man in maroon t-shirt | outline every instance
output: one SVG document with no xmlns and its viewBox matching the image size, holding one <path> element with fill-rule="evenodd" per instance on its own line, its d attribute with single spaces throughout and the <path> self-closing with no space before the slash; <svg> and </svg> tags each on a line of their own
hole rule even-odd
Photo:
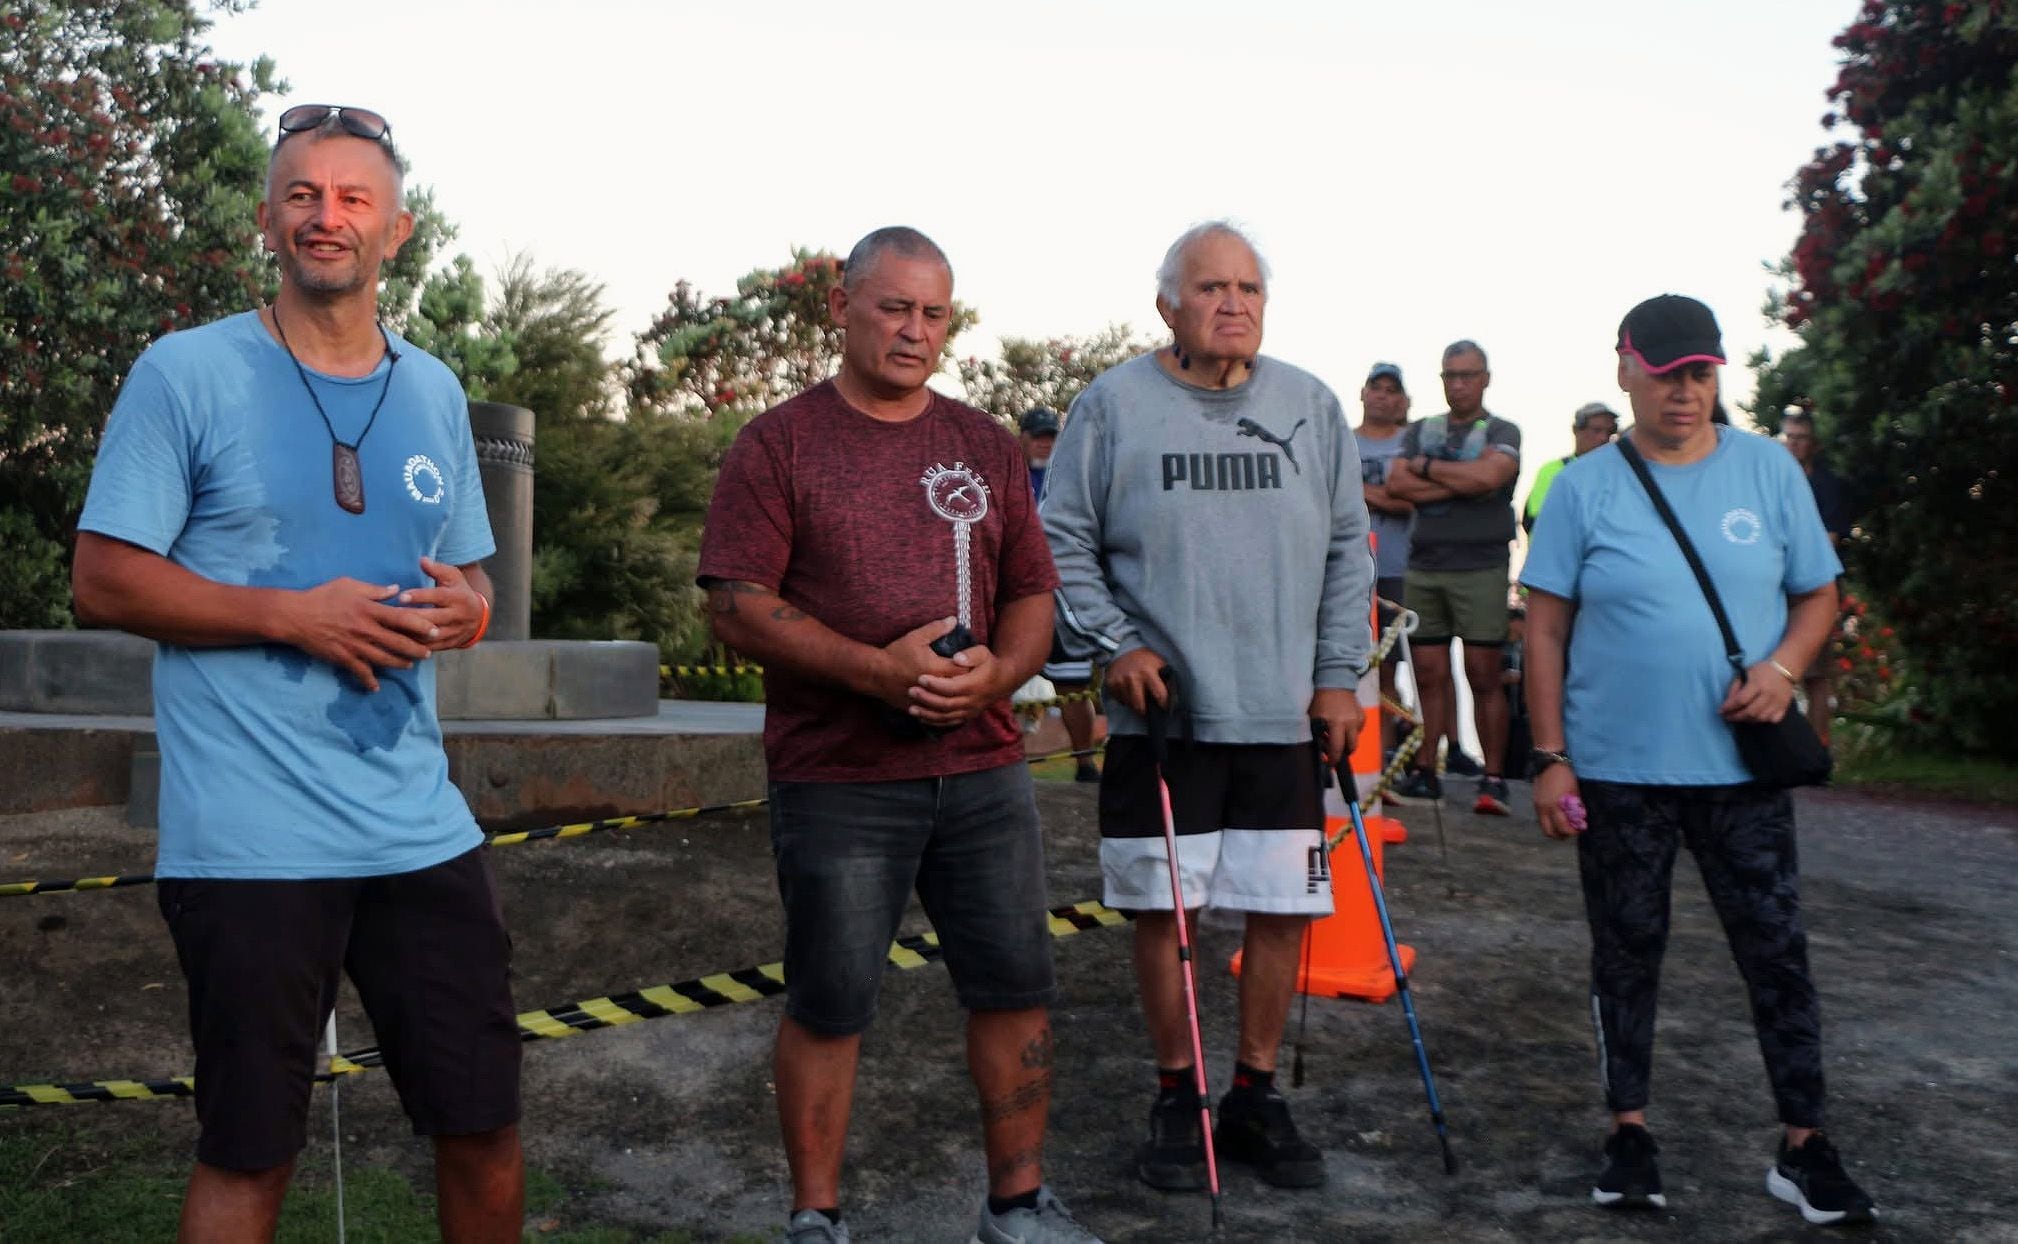
<svg viewBox="0 0 2018 1244">
<path fill-rule="evenodd" d="M 870 1025 L 888 949 L 914 885 L 937 933 L 969 1026 L 969 1067 L 979 1092 L 990 1187 L 976 1239 L 1092 1241 L 1041 1183 L 1040 1159 L 1053 1073 L 1048 1009 L 1054 990 L 1039 827 L 1019 730 L 1006 698 L 1041 666 L 1050 648 L 1055 575 L 1017 441 L 983 413 L 929 391 L 952 316 L 950 267 L 938 247 L 914 229 L 882 228 L 855 246 L 828 309 L 845 336 L 840 373 L 751 421 L 727 455 L 713 498 L 698 570 L 718 639 L 765 665 L 772 838 L 786 921 L 786 1005 L 775 1052 L 776 1095 L 795 1192 L 788 1239 L 843 1241 L 838 1188 L 861 1033 Z"/>
</svg>

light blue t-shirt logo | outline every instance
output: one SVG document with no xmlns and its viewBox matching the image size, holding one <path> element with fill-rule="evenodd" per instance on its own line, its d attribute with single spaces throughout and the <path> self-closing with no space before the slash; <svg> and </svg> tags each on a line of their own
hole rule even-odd
<svg viewBox="0 0 2018 1244">
<path fill-rule="evenodd" d="M 1738 507 L 1727 511 L 1721 521 L 1721 530 L 1725 539 L 1736 545 L 1751 545 L 1758 542 L 1763 532 L 1763 525 L 1758 515 L 1750 508 Z"/>
<path fill-rule="evenodd" d="M 406 489 L 415 500 L 432 505 L 441 503 L 446 490 L 442 472 L 426 454 L 415 454 L 405 461 L 403 476 Z"/>
</svg>

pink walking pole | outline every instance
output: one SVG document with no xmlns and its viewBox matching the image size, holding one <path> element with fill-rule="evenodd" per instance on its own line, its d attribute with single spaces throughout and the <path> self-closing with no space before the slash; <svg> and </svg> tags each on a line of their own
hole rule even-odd
<svg viewBox="0 0 2018 1244">
<path fill-rule="evenodd" d="M 1146 705 L 1146 719 L 1153 754 L 1161 809 L 1163 834 L 1172 893 L 1187 1016 L 1192 1051 L 1195 1086 L 1200 1104 L 1201 1126 L 1214 1231 L 1221 1223 L 1221 1188 L 1217 1169 L 1196 991 L 1194 960 L 1180 875 L 1174 816 L 1164 768 L 1168 760 L 1168 709 L 1157 704 L 1151 696 Z M 1166 667 L 1161 673 L 1173 705 L 1177 694 L 1174 674 Z"/>
</svg>

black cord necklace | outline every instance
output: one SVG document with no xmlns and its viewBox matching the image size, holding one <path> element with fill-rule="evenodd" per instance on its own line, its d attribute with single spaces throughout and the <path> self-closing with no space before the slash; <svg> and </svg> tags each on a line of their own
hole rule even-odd
<svg viewBox="0 0 2018 1244">
<path fill-rule="evenodd" d="M 292 350 L 281 322 L 276 305 L 270 309 L 277 335 L 324 424 L 332 442 L 332 484 L 334 499 L 340 508 L 351 514 L 362 514 L 365 509 L 365 496 L 358 450 L 372 428 L 389 392 L 393 371 L 400 356 L 391 346 L 389 334 L 378 324 L 387 354 L 387 370 L 380 394 L 355 442 L 345 443 L 339 437 L 305 370 Z"/>
</svg>

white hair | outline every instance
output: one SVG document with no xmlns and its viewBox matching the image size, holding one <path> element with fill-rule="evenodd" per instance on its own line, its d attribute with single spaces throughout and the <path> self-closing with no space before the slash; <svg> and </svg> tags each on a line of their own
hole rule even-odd
<svg viewBox="0 0 2018 1244">
<path fill-rule="evenodd" d="M 1218 235 L 1231 237 L 1246 246 L 1255 259 L 1261 278 L 1262 291 L 1265 296 L 1271 276 L 1269 264 L 1251 237 L 1235 223 L 1226 219 L 1216 219 L 1192 225 L 1171 244 L 1157 272 L 1158 297 L 1174 308 L 1181 304 L 1183 265 L 1184 259 L 1191 246 L 1209 236 Z"/>
</svg>

